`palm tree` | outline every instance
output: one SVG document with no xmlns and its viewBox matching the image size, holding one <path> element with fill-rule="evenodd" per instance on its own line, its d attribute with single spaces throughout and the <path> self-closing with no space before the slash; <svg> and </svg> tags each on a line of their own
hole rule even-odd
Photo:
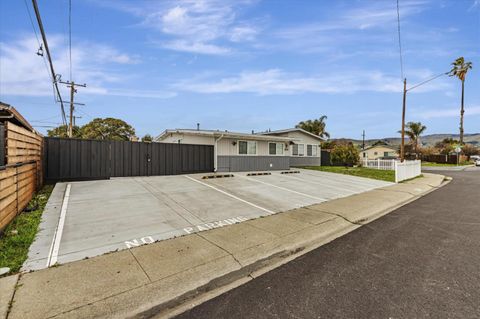
<svg viewBox="0 0 480 319">
<path fill-rule="evenodd" d="M 463 126 L 464 116 L 464 84 L 466 75 L 469 69 L 472 69 L 472 62 L 465 62 L 464 57 L 458 57 L 452 64 L 452 68 L 448 74 L 450 76 L 454 76 L 461 80 L 462 86 L 461 96 L 460 129 L 460 143 L 463 144 L 464 130 Z"/>
<path fill-rule="evenodd" d="M 323 115 L 321 117 L 312 121 L 312 120 L 303 121 L 299 122 L 296 126 L 296 128 L 300 128 L 319 136 L 323 138 L 323 137 L 330 138 L 330 134 L 324 129 L 326 129 L 326 125 L 325 121 L 327 118 L 327 116 Z"/>
<path fill-rule="evenodd" d="M 406 128 L 405 133 L 409 138 L 411 142 L 414 146 L 415 154 L 416 154 L 416 158 L 418 158 L 418 143 L 420 135 L 428 128 L 420 122 L 409 122 L 406 124 Z"/>
</svg>

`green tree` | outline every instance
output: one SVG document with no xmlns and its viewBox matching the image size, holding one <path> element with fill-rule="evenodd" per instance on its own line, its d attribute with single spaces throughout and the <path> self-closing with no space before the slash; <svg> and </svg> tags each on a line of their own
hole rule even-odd
<svg viewBox="0 0 480 319">
<path fill-rule="evenodd" d="M 81 129 L 82 138 L 89 139 L 112 140 L 123 141 L 127 141 L 136 134 L 134 128 L 122 120 L 114 118 L 95 118 L 90 122 L 84 125 Z"/>
<path fill-rule="evenodd" d="M 303 121 L 299 122 L 296 126 L 296 128 L 300 128 L 319 136 L 323 138 L 323 137 L 330 138 L 330 134 L 326 131 L 326 125 L 325 121 L 327 118 L 327 116 L 323 115 L 321 117 L 312 121 L 312 120 Z"/>
<path fill-rule="evenodd" d="M 337 142 L 333 140 L 331 140 L 327 141 L 321 142 L 321 149 L 324 150 L 329 150 L 333 149 L 333 148 L 337 143 Z"/>
<path fill-rule="evenodd" d="M 471 144 L 466 143 L 462 148 L 462 153 L 467 156 L 478 155 L 480 155 L 480 148 L 477 147 Z"/>
<path fill-rule="evenodd" d="M 57 137 L 68 138 L 68 126 L 64 125 L 61 125 L 57 127 L 50 130 L 47 130 L 47 135 L 50 137 Z M 73 137 L 76 138 L 81 138 L 81 131 L 80 127 L 74 125 L 73 130 Z"/>
<path fill-rule="evenodd" d="M 445 138 L 445 139 L 435 144 L 435 148 L 439 149 L 441 154 L 448 154 L 454 151 L 455 146 L 459 144 L 459 141 L 452 138 Z"/>
<path fill-rule="evenodd" d="M 407 122 L 406 127 L 405 133 L 409 138 L 412 145 L 413 145 L 416 158 L 418 158 L 418 144 L 420 135 L 428 128 L 420 122 Z"/>
<path fill-rule="evenodd" d="M 151 142 L 153 141 L 153 137 L 149 134 L 147 134 L 145 135 L 141 138 L 142 143 L 143 142 Z"/>
<path fill-rule="evenodd" d="M 464 57 L 458 57 L 452 64 L 452 68 L 448 74 L 450 76 L 454 76 L 458 78 L 461 82 L 461 100 L 460 123 L 460 143 L 463 144 L 464 140 L 464 129 L 463 125 L 464 119 L 464 84 L 466 76 L 468 70 L 472 69 L 472 62 L 465 62 Z"/>
<path fill-rule="evenodd" d="M 347 167 L 350 165 L 354 165 L 358 164 L 359 160 L 359 152 L 357 148 L 351 142 L 346 144 L 338 144 L 334 146 L 331 152 L 330 156 L 332 164 L 339 163 Z"/>
</svg>

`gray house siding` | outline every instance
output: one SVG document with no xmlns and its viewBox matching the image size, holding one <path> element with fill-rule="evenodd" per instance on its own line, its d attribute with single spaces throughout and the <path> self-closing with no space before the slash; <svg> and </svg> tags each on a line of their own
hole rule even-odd
<svg viewBox="0 0 480 319">
<path fill-rule="evenodd" d="M 290 166 L 320 166 L 321 164 L 321 158 L 319 157 L 299 157 L 291 156 L 290 159 Z"/>
<path fill-rule="evenodd" d="M 251 171 L 283 170 L 288 170 L 290 167 L 290 156 L 218 156 L 218 160 L 217 164 L 219 172 Z"/>
</svg>

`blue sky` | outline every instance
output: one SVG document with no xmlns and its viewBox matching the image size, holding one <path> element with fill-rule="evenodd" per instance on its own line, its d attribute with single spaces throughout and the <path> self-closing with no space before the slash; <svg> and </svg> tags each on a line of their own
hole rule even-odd
<svg viewBox="0 0 480 319">
<path fill-rule="evenodd" d="M 77 107 L 78 123 L 83 124 L 95 117 L 118 117 L 133 125 L 139 136 L 149 133 L 155 136 L 166 128 L 192 128 L 199 122 L 202 128 L 250 132 L 291 127 L 300 121 L 328 115 L 327 129 L 333 137 L 359 138 L 364 128 L 368 138 L 395 137 L 400 126 L 402 90 L 398 49 L 396 0 L 363 1 L 349 0 L 327 1 L 287 0 L 123 1 L 73 1 L 72 18 L 72 79 L 87 84 L 87 88 L 79 88 L 76 100 L 87 104 Z M 460 55 L 473 62 L 474 69 L 469 73 L 466 83 L 466 108 L 465 129 L 467 133 L 480 132 L 480 0 L 400 0 L 404 72 L 410 86 L 439 73 L 449 70 L 451 62 Z M 36 53 L 38 46 L 27 12 L 26 3 L 33 16 L 31 1 L 0 1 L 0 101 L 13 105 L 43 133 L 46 126 L 61 122 L 59 105 L 54 103 L 52 89 L 44 62 Z M 427 133 L 458 133 L 460 84 L 458 80 L 444 76 L 408 93 L 407 120 L 421 121 L 428 126 Z M 68 0 L 47 1 L 39 0 L 39 5 L 57 73 L 65 80 L 69 80 L 68 27 Z M 62 96 L 69 98 L 65 87 Z"/>
</svg>

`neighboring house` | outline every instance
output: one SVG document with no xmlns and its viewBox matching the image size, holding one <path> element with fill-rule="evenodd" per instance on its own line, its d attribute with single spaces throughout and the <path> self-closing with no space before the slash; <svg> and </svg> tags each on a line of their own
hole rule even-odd
<svg viewBox="0 0 480 319">
<path fill-rule="evenodd" d="M 368 160 L 374 159 L 393 158 L 397 158 L 399 155 L 398 151 L 394 148 L 390 147 L 386 145 L 376 145 L 367 148 L 359 153 L 362 160 L 365 159 L 370 159 Z"/>
<path fill-rule="evenodd" d="M 298 140 L 294 137 L 287 137 L 241 133 L 229 132 L 229 131 L 190 129 L 167 129 L 155 138 L 155 142 L 212 145 L 214 146 L 214 170 L 220 172 L 247 171 L 276 170 L 285 170 L 290 168 L 290 153 L 292 146 Z"/>
<path fill-rule="evenodd" d="M 290 129 L 278 130 L 259 133 L 259 134 L 264 135 L 293 138 L 294 139 L 292 147 L 289 148 L 288 153 L 290 157 L 290 166 L 317 166 L 321 165 L 321 152 L 320 143 L 326 139 L 323 138 L 300 128 L 292 128 Z"/>
</svg>

